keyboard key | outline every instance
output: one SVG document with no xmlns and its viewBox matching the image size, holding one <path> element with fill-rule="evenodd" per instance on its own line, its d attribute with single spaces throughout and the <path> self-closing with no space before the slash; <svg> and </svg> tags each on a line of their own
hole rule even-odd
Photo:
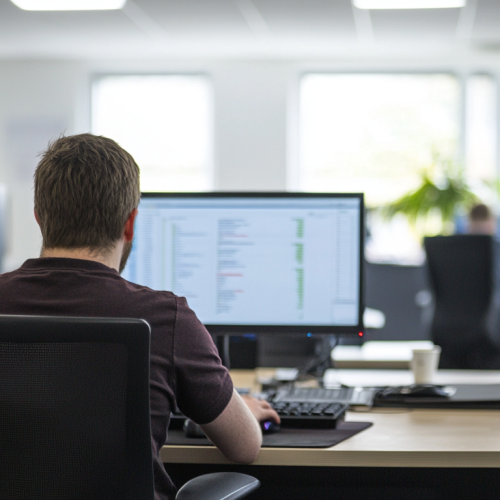
<svg viewBox="0 0 500 500">
<path fill-rule="evenodd" d="M 286 403 L 282 402 L 274 403 L 271 399 L 270 403 L 280 416 L 282 427 L 317 428 L 335 428 L 339 422 L 343 421 L 348 405 L 336 403 L 337 404 L 298 402 L 297 401 Z"/>
</svg>

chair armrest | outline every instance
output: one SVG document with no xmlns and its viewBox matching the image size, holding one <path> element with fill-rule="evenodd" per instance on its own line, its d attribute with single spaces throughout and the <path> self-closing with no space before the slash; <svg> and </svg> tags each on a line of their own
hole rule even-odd
<svg viewBox="0 0 500 500">
<path fill-rule="evenodd" d="M 234 500 L 242 498 L 260 487 L 260 483 L 256 478 L 242 473 L 225 472 L 223 473 L 213 473 L 200 476 L 188 481 L 177 493 L 176 500 Z"/>
</svg>

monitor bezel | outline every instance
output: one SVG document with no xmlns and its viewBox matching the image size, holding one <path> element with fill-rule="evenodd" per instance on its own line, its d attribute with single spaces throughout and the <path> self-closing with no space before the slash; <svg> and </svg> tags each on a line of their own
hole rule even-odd
<svg viewBox="0 0 500 500">
<path fill-rule="evenodd" d="M 341 335 L 352 335 L 361 336 L 364 332 L 363 318 L 364 306 L 364 239 L 365 231 L 364 226 L 365 216 L 364 197 L 363 193 L 315 193 L 293 192 L 235 192 L 225 191 L 221 192 L 214 191 L 210 192 L 141 192 L 141 198 L 258 198 L 358 198 L 360 202 L 359 221 L 360 236 L 359 269 L 359 293 L 360 305 L 357 325 L 326 325 L 322 326 L 316 325 L 311 326 L 301 325 L 256 325 L 246 324 L 242 325 L 212 324 L 203 324 L 212 335 L 236 335 L 255 334 L 278 335 L 282 334 L 289 335 L 326 335 L 330 334 Z"/>
</svg>

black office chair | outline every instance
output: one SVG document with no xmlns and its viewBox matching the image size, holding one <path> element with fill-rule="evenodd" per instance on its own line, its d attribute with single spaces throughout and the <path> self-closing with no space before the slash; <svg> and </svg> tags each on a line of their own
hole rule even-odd
<svg viewBox="0 0 500 500">
<path fill-rule="evenodd" d="M 16 316 L 0 316 L 0 499 L 136 499 L 153 499 L 154 495 L 149 404 L 149 355 L 150 327 L 144 320 Z M 198 477 L 187 483 L 178 496 L 179 500 L 198 498 L 201 487 L 205 498 L 212 500 L 241 498 L 260 485 L 256 479 L 240 474 L 225 473 Z"/>
<path fill-rule="evenodd" d="M 370 331 L 370 338 L 378 340 L 427 340 L 429 324 L 425 312 L 417 302 L 418 296 L 428 288 L 425 266 L 382 264 L 365 262 L 364 272 L 365 278 L 365 306 L 383 311 L 386 321 L 382 328 Z"/>
<path fill-rule="evenodd" d="M 430 336 L 434 343 L 442 347 L 440 368 L 475 369 L 500 369 L 500 349 L 496 340 L 498 325 L 498 311 L 494 298 L 494 242 L 490 236 L 482 235 L 457 235 L 425 238 L 424 245 L 426 252 L 430 283 L 434 295 L 435 307 Z"/>
</svg>

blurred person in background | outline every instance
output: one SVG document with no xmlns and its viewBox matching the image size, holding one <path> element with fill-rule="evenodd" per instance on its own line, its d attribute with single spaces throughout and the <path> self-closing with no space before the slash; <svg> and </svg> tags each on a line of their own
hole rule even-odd
<svg viewBox="0 0 500 500">
<path fill-rule="evenodd" d="M 495 216 L 489 207 L 484 204 L 476 204 L 471 209 L 468 216 L 468 234 L 479 234 L 495 236 L 497 228 L 497 221 Z"/>
</svg>

